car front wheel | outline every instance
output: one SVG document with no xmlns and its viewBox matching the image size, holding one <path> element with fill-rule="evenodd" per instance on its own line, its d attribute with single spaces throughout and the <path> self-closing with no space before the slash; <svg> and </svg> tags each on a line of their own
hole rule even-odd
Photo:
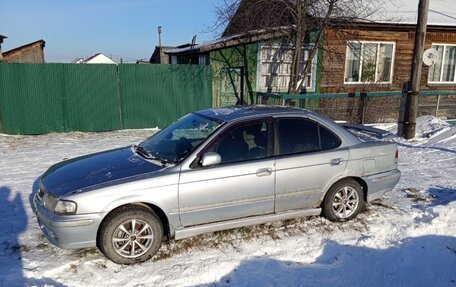
<svg viewBox="0 0 456 287">
<path fill-rule="evenodd" d="M 359 183 L 351 179 L 347 179 L 336 183 L 330 188 L 325 197 L 322 208 L 323 210 L 323 215 L 328 219 L 332 221 L 339 221 L 339 222 L 351 220 L 358 215 L 364 206 L 363 191 Z"/>
<path fill-rule="evenodd" d="M 157 252 L 161 244 L 163 237 L 163 227 L 160 221 L 153 211 L 146 207 L 140 206 L 124 206 L 115 210 L 104 220 L 100 229 L 98 240 L 98 247 L 105 256 L 112 261 L 119 264 L 132 264 L 147 261 Z"/>
</svg>

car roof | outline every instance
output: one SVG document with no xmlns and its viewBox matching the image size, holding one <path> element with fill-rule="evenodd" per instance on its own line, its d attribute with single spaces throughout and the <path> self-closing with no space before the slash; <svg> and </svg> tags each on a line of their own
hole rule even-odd
<svg viewBox="0 0 456 287">
<path fill-rule="evenodd" d="M 314 114 L 308 110 L 300 109 L 288 106 L 278 106 L 256 105 L 253 106 L 237 106 L 222 108 L 214 108 L 202 110 L 195 112 L 195 113 L 222 121 L 226 122 L 230 122 L 236 120 L 250 118 L 254 118 L 263 116 L 267 115 L 292 114 Z"/>
</svg>

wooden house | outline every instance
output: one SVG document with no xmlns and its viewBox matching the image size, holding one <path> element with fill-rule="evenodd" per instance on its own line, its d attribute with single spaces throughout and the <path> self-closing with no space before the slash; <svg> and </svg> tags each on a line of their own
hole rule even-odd
<svg viewBox="0 0 456 287">
<path fill-rule="evenodd" d="M 313 59 L 311 70 L 305 77 L 302 93 L 343 93 L 381 91 L 401 91 L 409 80 L 411 73 L 418 4 L 419 0 L 399 0 L 393 3 L 389 1 L 379 1 L 383 18 L 374 18 L 358 22 L 332 25 L 324 31 L 324 46 Z M 213 88 L 215 105 L 225 105 L 239 103 L 254 103 L 256 92 L 286 92 L 288 87 L 292 47 L 282 44 L 280 32 L 272 27 L 266 27 L 260 22 L 254 26 L 237 25 L 244 14 L 237 12 L 227 27 L 223 36 L 217 40 L 181 49 L 168 50 L 167 55 L 185 60 L 179 63 L 204 64 L 213 66 L 214 75 Z M 423 65 L 421 88 L 425 90 L 456 90 L 456 11 L 452 0 L 431 1 L 427 30 L 425 49 L 433 48 L 436 52 L 435 63 L 430 66 Z M 310 42 L 301 48 L 304 50 L 302 61 L 306 60 L 309 55 L 306 51 L 315 44 Z M 447 100 L 456 102 L 456 96 L 449 96 Z M 185 61 L 190 58 L 200 61 Z M 287 23 L 278 23 L 282 27 Z"/>
<path fill-rule="evenodd" d="M 4 52 L 2 54 L 3 61 L 9 62 L 22 63 L 44 63 L 45 61 L 44 49 L 45 45 L 45 40 L 39 40 L 34 42 L 30 43 L 24 45 Z"/>
</svg>

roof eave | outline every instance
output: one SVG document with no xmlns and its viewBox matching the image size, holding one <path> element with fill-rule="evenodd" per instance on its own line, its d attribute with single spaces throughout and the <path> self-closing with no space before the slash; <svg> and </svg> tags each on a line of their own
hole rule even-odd
<svg viewBox="0 0 456 287">
<path fill-rule="evenodd" d="M 410 30 L 414 31 L 416 28 L 416 23 L 408 23 L 386 22 L 356 22 L 354 23 L 336 23 L 330 26 L 333 28 L 342 28 L 346 29 L 355 28 L 360 28 L 368 30 L 387 31 L 410 31 Z M 446 24 L 432 23 L 427 24 L 427 31 L 447 31 L 452 32 L 456 31 L 456 25 Z"/>
<path fill-rule="evenodd" d="M 7 56 L 8 55 L 16 52 L 20 50 L 34 45 L 39 44 L 41 45 L 41 48 L 44 48 L 46 42 L 44 40 L 40 39 L 40 40 L 17 47 L 13 49 L 3 52 L 3 56 Z"/>
<path fill-rule="evenodd" d="M 184 49 L 178 49 L 165 52 L 166 54 L 173 55 L 179 55 L 183 54 L 192 53 L 200 54 L 227 48 L 235 46 L 248 44 L 260 41 L 273 39 L 277 39 L 285 36 L 288 33 L 283 29 L 273 29 L 273 30 L 258 32 L 259 31 L 254 31 L 230 37 L 226 40 L 220 39 L 220 41 L 215 41 L 214 43 L 197 45 Z"/>
</svg>

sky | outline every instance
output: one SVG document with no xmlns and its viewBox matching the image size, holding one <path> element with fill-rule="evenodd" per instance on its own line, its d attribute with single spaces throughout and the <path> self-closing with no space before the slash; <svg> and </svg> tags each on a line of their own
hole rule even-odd
<svg viewBox="0 0 456 287">
<path fill-rule="evenodd" d="M 2 52 L 42 39 L 46 41 L 45 52 L 46 62 L 71 62 L 77 58 L 84 58 L 98 53 L 102 53 L 118 61 L 122 58 L 124 62 L 134 62 L 139 59 L 149 59 L 158 41 L 157 27 L 162 25 L 162 45 L 178 45 L 191 42 L 193 36 L 197 34 L 197 42 L 212 40 L 219 36 L 212 28 L 216 20 L 215 8 L 222 0 L 45 0 L 0 0 L 0 34 L 8 37 L 2 45 Z"/>
</svg>

